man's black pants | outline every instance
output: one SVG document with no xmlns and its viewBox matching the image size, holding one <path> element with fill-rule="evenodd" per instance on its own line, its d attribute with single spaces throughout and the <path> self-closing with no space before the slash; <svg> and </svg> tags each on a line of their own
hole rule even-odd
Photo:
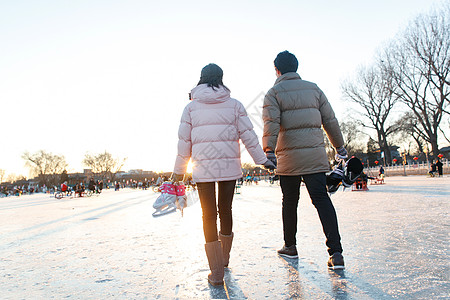
<svg viewBox="0 0 450 300">
<path fill-rule="evenodd" d="M 341 246 L 336 213 L 333 205 L 328 195 L 326 187 L 326 177 L 325 173 L 317 173 L 308 175 L 288 176 L 280 175 L 280 183 L 283 195 L 282 212 L 284 239 L 286 246 L 296 245 L 297 219 L 297 210 L 300 193 L 300 186 L 302 177 L 307 189 L 313 204 L 316 208 L 326 237 L 326 244 L 328 248 L 328 253 L 331 255 L 336 252 L 342 252 L 342 246 Z"/>
</svg>

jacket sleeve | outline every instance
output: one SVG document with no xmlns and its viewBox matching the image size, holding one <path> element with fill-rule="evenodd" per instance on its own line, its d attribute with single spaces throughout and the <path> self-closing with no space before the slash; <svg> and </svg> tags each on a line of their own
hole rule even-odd
<svg viewBox="0 0 450 300">
<path fill-rule="evenodd" d="M 256 164 L 264 164 L 267 160 L 264 152 L 261 147 L 256 134 L 253 129 L 253 126 L 251 122 L 243 105 L 238 101 L 238 109 L 237 113 L 238 115 L 238 119 L 237 126 L 239 137 L 242 141 L 244 145 Z"/>
<path fill-rule="evenodd" d="M 319 88 L 319 108 L 322 120 L 322 124 L 325 131 L 330 141 L 334 148 L 340 147 L 344 145 L 344 141 L 343 136 L 340 129 L 338 121 L 335 116 L 334 112 L 331 106 L 323 92 Z"/>
<path fill-rule="evenodd" d="M 280 108 L 274 90 L 270 89 L 266 95 L 264 99 L 263 110 L 263 114 L 264 128 L 262 142 L 264 151 L 270 150 L 275 151 L 277 143 L 278 136 L 280 129 Z"/>
<path fill-rule="evenodd" d="M 186 172 L 187 166 L 191 156 L 192 147 L 191 134 L 192 126 L 190 114 L 188 107 L 186 107 L 183 112 L 181 119 L 179 128 L 178 133 L 179 141 L 178 139 L 177 155 L 175 163 L 174 171 L 173 172 L 177 174 L 185 174 Z"/>
</svg>

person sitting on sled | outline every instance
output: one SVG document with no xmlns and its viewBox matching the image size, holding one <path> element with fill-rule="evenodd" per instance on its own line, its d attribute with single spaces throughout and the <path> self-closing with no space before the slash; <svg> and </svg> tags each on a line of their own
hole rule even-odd
<svg viewBox="0 0 450 300">
<path fill-rule="evenodd" d="M 384 179 L 384 169 L 382 165 L 381 164 L 379 171 L 379 175 L 377 176 L 381 179 Z"/>
<path fill-rule="evenodd" d="M 431 168 L 429 172 L 428 173 L 431 177 L 435 177 L 436 169 L 436 165 L 437 164 L 433 163 L 431 164 Z"/>
</svg>

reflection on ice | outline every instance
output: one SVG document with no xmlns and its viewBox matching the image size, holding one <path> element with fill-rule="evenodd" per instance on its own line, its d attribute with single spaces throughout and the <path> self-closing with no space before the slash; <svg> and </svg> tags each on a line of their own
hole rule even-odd
<svg viewBox="0 0 450 300">
<path fill-rule="evenodd" d="M 343 300 L 349 299 L 348 298 L 348 294 L 347 281 L 345 275 L 345 270 L 329 270 L 329 273 L 332 285 L 332 290 L 334 299 Z"/>
<path fill-rule="evenodd" d="M 227 292 L 227 295 L 229 299 L 247 299 L 247 297 L 241 289 L 238 284 L 237 279 L 233 276 L 232 271 L 230 268 L 226 268 L 225 271 L 224 282 L 225 280 L 225 288 Z"/>
</svg>

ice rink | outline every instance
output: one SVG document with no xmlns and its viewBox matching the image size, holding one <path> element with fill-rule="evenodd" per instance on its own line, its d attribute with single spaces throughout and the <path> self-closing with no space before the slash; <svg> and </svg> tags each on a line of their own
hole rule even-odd
<svg viewBox="0 0 450 300">
<path fill-rule="evenodd" d="M 281 215 L 281 192 L 279 186 L 262 182 L 257 186 L 244 186 L 233 202 L 234 228 L 235 237 L 224 287 L 214 287 L 208 284 L 207 277 L 209 270 L 205 253 L 200 203 L 186 209 L 182 218 L 179 212 L 157 218 L 152 218 L 152 205 L 158 194 L 151 191 L 124 189 L 119 191 L 107 190 L 101 195 L 88 198 L 66 198 L 58 200 L 45 194 L 0 198 L 0 281 L 1 299 L 269 299 L 450 299 L 450 246 L 449 241 L 450 177 L 430 178 L 423 176 L 387 177 L 385 185 L 369 185 L 369 191 L 339 191 L 331 197 L 337 212 L 347 269 L 340 271 L 328 271 L 326 264 L 328 256 L 319 219 L 305 189 L 302 185 L 297 236 L 299 260 L 286 260 L 277 256 L 276 251 L 283 245 Z"/>
</svg>

